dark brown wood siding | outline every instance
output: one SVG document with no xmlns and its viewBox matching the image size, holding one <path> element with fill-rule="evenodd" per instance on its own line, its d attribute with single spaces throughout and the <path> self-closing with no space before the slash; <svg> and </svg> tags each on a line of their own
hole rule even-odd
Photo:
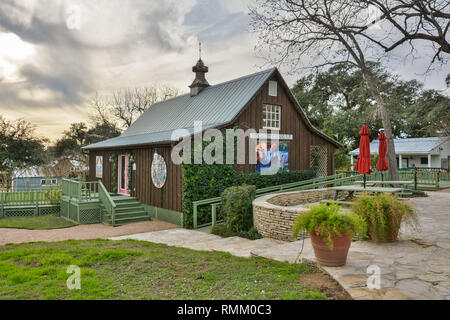
<svg viewBox="0 0 450 320">
<path fill-rule="evenodd" d="M 95 181 L 95 157 L 102 154 L 104 158 L 104 168 L 102 180 L 108 190 L 112 191 L 112 163 L 108 160 L 115 152 L 123 153 L 128 152 L 134 155 L 136 166 L 132 179 L 133 190 L 131 195 L 137 197 L 142 203 L 180 212 L 182 211 L 182 185 L 181 166 L 172 164 L 171 157 L 171 145 L 138 147 L 125 150 L 105 150 L 99 151 L 91 150 L 90 155 L 90 179 Z M 293 140 L 289 140 L 289 170 L 306 170 L 310 168 L 311 145 L 326 146 L 327 154 L 327 170 L 329 175 L 334 174 L 334 159 L 335 145 L 309 128 L 296 106 L 291 100 L 283 84 L 276 73 L 271 80 L 278 80 L 278 95 L 274 97 L 268 95 L 268 81 L 232 122 L 225 127 L 233 127 L 238 126 L 245 130 L 250 129 L 261 130 L 263 126 L 262 113 L 264 104 L 272 104 L 281 106 L 281 127 L 280 134 L 293 134 Z M 163 188 L 159 189 L 154 186 L 151 177 L 150 170 L 155 147 L 166 161 L 167 169 L 167 181 Z M 255 172 L 255 165 L 247 164 L 236 168 L 241 172 Z M 249 162 L 248 138 L 246 144 L 246 155 L 247 163 Z"/>
<path fill-rule="evenodd" d="M 165 159 L 167 167 L 167 180 L 164 186 L 160 189 L 155 187 L 151 178 L 151 164 L 156 147 L 149 147 L 114 151 L 108 150 L 102 150 L 90 151 L 90 181 L 101 180 L 109 192 L 113 191 L 112 180 L 112 164 L 108 159 L 115 153 L 121 154 L 128 153 L 133 155 L 136 165 L 136 170 L 132 172 L 132 188 L 131 195 L 137 198 L 141 203 L 180 212 L 182 211 L 181 176 L 181 166 L 173 164 L 170 158 L 171 146 L 156 146 L 157 152 Z M 98 180 L 95 176 L 95 158 L 100 155 L 104 156 L 103 173 L 103 178 Z"/>
<path fill-rule="evenodd" d="M 287 93 L 281 85 L 276 76 L 269 80 L 278 81 L 278 92 L 276 97 L 269 96 L 268 91 L 268 81 L 260 91 L 246 107 L 242 110 L 231 126 L 238 126 L 243 129 L 254 128 L 257 132 L 263 128 L 262 115 L 264 104 L 281 105 L 281 127 L 280 134 L 289 134 L 293 135 L 293 140 L 286 140 L 289 144 L 290 149 L 289 154 L 289 170 L 305 170 L 310 169 L 310 149 L 311 145 L 326 145 L 328 158 L 327 161 L 329 175 L 334 174 L 334 155 L 335 149 L 334 145 L 309 129 L 296 107 L 289 98 Z M 255 165 L 246 164 L 238 167 L 238 170 L 242 172 L 255 172 Z M 246 153 L 247 163 L 248 161 L 248 155 L 250 151 L 248 148 L 248 142 L 247 140 Z"/>
</svg>

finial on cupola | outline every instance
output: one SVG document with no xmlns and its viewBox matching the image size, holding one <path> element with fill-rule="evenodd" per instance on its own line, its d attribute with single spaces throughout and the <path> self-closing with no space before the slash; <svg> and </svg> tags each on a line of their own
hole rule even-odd
<svg viewBox="0 0 450 320">
<path fill-rule="evenodd" d="M 201 43 L 199 43 L 199 59 L 195 66 L 193 66 L 192 71 L 195 72 L 196 76 L 192 84 L 189 86 L 191 90 L 191 96 L 195 96 L 199 94 L 203 89 L 210 86 L 205 77 L 205 75 L 208 71 L 208 67 L 206 66 L 205 65 L 201 58 Z"/>
</svg>

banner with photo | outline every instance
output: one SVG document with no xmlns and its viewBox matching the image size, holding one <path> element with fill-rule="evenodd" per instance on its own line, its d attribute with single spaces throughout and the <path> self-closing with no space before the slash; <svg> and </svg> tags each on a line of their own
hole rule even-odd
<svg viewBox="0 0 450 320">
<path fill-rule="evenodd" d="M 103 156 L 96 156 L 96 178 L 102 178 L 103 174 Z"/>
<path fill-rule="evenodd" d="M 287 171 L 289 168 L 289 144 L 286 142 L 275 143 L 265 142 L 264 143 L 260 143 L 256 146 L 257 158 L 256 172 L 263 174 L 274 174 L 280 171 Z"/>
</svg>

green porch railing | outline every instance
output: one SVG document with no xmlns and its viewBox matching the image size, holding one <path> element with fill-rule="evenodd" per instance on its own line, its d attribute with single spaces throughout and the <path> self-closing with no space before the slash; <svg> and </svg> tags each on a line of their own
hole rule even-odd
<svg viewBox="0 0 450 320">
<path fill-rule="evenodd" d="M 330 176 L 317 178 L 281 185 L 262 188 L 256 190 L 256 195 L 259 196 L 270 193 L 276 193 L 290 191 L 305 190 L 328 186 L 332 185 L 335 186 L 341 185 L 359 180 L 362 176 L 358 174 L 352 176 L 346 177 L 342 174 L 337 174 Z M 193 201 L 193 228 L 195 229 L 210 225 L 214 226 L 218 222 L 217 217 L 217 209 L 221 204 L 221 196 L 212 198 L 195 201 Z M 198 225 L 198 208 L 205 205 L 211 205 L 211 222 Z"/>
<path fill-rule="evenodd" d="M 68 179 L 63 179 L 62 184 L 62 194 L 69 197 L 74 198 L 81 202 L 86 201 L 97 200 L 99 197 L 99 182 L 96 181 L 92 182 L 81 181 Z"/>
<path fill-rule="evenodd" d="M 59 190 L 55 189 L 44 189 L 46 190 L 29 191 L 0 192 L 0 218 L 7 216 L 16 217 L 46 214 L 50 214 L 58 205 L 54 203 L 60 198 Z"/>
<path fill-rule="evenodd" d="M 417 184 L 436 188 L 440 188 L 439 181 L 441 180 L 446 181 L 450 181 L 449 175 L 444 168 L 442 171 L 438 170 L 430 170 L 430 168 L 419 168 L 417 172 L 417 176 L 415 177 L 416 172 L 415 169 L 399 169 L 399 180 L 404 181 L 411 181 L 417 179 Z M 368 181 L 381 180 L 382 175 L 380 171 L 375 170 L 373 173 L 366 175 Z M 351 176 L 359 173 L 356 171 L 336 170 L 336 173 L 344 174 L 346 176 Z M 384 179 L 385 181 L 389 174 L 387 170 L 384 174 Z"/>
</svg>

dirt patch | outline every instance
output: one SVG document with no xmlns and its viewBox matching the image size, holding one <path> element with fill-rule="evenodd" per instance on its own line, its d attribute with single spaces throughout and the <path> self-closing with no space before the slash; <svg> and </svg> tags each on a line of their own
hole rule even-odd
<svg viewBox="0 0 450 320">
<path fill-rule="evenodd" d="M 335 280 L 329 275 L 323 272 L 316 270 L 315 272 L 302 275 L 298 281 L 303 285 L 316 290 L 327 296 L 327 298 L 334 300 L 352 300 L 352 299 L 348 292 Z"/>
<path fill-rule="evenodd" d="M 113 227 L 105 224 L 81 225 L 69 228 L 48 230 L 30 230 L 20 229 L 0 228 L 0 245 L 11 243 L 37 242 L 40 241 L 49 242 L 62 241 L 71 239 L 76 240 L 82 240 L 113 237 L 118 236 L 164 230 L 168 229 L 179 228 L 178 226 L 168 223 L 160 221 L 148 221 L 144 222 L 134 223 L 117 227 Z"/>
</svg>

